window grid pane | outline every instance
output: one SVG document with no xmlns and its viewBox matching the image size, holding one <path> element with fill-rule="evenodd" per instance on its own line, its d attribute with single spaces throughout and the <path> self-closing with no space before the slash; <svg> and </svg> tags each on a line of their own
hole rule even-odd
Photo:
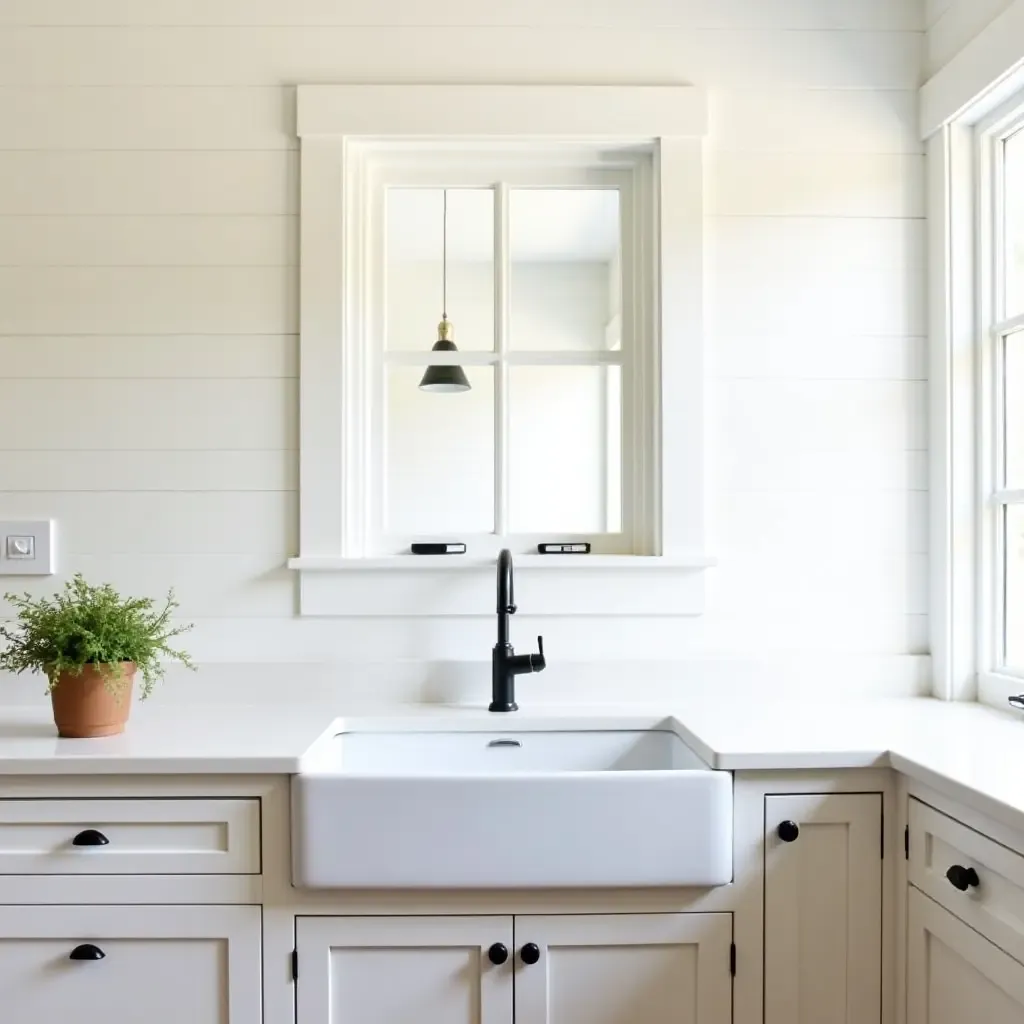
<svg viewBox="0 0 1024 1024">
<path fill-rule="evenodd" d="M 1000 340 L 1001 396 L 1001 421 L 998 433 L 998 440 L 1001 449 L 1000 470 L 997 486 L 1006 489 L 1019 489 L 1024 487 L 1024 329 L 1003 336 Z"/>
<path fill-rule="evenodd" d="M 1004 162 L 1003 187 L 1005 207 L 1003 216 L 1004 234 L 1004 274 L 1006 305 L 1005 313 L 1008 318 L 1024 313 L 1024 127 L 1005 141 L 1004 148 Z"/>
<path fill-rule="evenodd" d="M 390 351 L 429 351 L 437 337 L 437 324 L 445 312 L 452 324 L 452 338 L 461 350 L 478 352 L 494 350 L 494 191 L 486 188 L 389 188 L 386 193 L 386 349 Z"/>
<path fill-rule="evenodd" d="M 494 425 L 492 367 L 466 367 L 472 390 L 454 394 L 433 394 L 417 388 L 423 371 L 412 367 L 392 367 L 387 370 L 386 473 L 385 524 L 389 534 L 449 535 L 449 539 L 460 540 L 460 533 L 486 533 L 494 530 L 493 489 L 493 435 Z"/>
<path fill-rule="evenodd" d="M 1002 506 L 1000 530 L 1003 554 L 1002 576 L 1003 602 L 1001 650 L 1003 667 L 1016 673 L 1024 673 L 1024 504 L 1009 504 Z"/>
<path fill-rule="evenodd" d="M 622 529 L 621 500 L 621 375 L 618 367 L 515 367 L 509 371 L 508 399 L 510 428 L 509 491 L 509 523 L 512 533 L 540 533 L 546 530 L 577 534 L 616 533 Z"/>
</svg>

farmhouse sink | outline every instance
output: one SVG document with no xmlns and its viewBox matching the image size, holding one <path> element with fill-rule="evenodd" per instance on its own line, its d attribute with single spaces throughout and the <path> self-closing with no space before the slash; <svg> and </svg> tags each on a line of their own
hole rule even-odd
<svg viewBox="0 0 1024 1024">
<path fill-rule="evenodd" d="M 520 719 L 512 728 L 364 730 L 343 723 L 324 734 L 304 760 L 304 768 L 292 781 L 293 882 L 306 888 L 405 888 L 426 889 L 639 886 L 710 886 L 727 883 L 732 877 L 732 779 L 728 773 L 710 770 L 670 727 L 606 728 L 592 721 L 584 728 L 560 728 L 548 722 L 531 724 Z"/>
</svg>

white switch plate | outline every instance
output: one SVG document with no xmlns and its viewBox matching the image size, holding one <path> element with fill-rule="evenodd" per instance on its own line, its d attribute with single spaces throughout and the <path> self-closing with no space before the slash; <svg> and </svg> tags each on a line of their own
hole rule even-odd
<svg viewBox="0 0 1024 1024">
<path fill-rule="evenodd" d="M 52 575 L 56 570 L 55 520 L 36 521 L 0 521 L 0 575 Z"/>
</svg>

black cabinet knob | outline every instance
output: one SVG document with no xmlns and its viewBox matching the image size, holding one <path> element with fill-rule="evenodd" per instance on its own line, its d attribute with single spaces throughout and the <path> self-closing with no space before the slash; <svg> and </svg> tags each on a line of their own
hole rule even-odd
<svg viewBox="0 0 1024 1024">
<path fill-rule="evenodd" d="M 72 841 L 72 845 L 77 846 L 104 846 L 109 844 L 109 839 L 102 833 L 94 829 L 86 829 L 75 836 Z"/>
<path fill-rule="evenodd" d="M 792 820 L 787 820 L 780 823 L 777 829 L 777 834 L 781 841 L 788 843 L 792 843 L 798 838 L 800 831 L 798 824 Z"/>
<path fill-rule="evenodd" d="M 980 882 L 979 876 L 973 867 L 965 867 L 961 865 L 953 865 L 947 870 L 946 875 L 949 882 L 957 889 L 962 892 L 966 892 L 969 888 L 978 886 Z"/>
<path fill-rule="evenodd" d="M 527 943 L 521 948 L 520 955 L 524 964 L 531 965 L 536 964 L 540 958 L 540 950 L 538 945 L 534 943 Z"/>
<path fill-rule="evenodd" d="M 105 953 L 97 946 L 91 943 L 87 943 L 78 946 L 73 949 L 69 955 L 69 959 L 79 961 L 97 961 L 105 958 Z"/>
<path fill-rule="evenodd" d="M 507 947 L 502 943 L 494 943 L 489 947 L 487 955 L 491 963 L 495 965 L 499 965 L 503 964 L 507 961 L 509 954 Z"/>
</svg>

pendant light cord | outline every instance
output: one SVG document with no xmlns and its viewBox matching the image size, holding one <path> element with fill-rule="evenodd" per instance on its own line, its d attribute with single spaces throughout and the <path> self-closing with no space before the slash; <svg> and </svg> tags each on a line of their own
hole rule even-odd
<svg viewBox="0 0 1024 1024">
<path fill-rule="evenodd" d="M 442 302 L 443 313 L 442 314 L 442 319 L 447 321 L 447 315 L 446 311 L 447 303 L 446 299 L 447 293 L 447 189 L 443 189 L 443 246 L 442 269 L 442 285 L 443 289 Z"/>
</svg>

